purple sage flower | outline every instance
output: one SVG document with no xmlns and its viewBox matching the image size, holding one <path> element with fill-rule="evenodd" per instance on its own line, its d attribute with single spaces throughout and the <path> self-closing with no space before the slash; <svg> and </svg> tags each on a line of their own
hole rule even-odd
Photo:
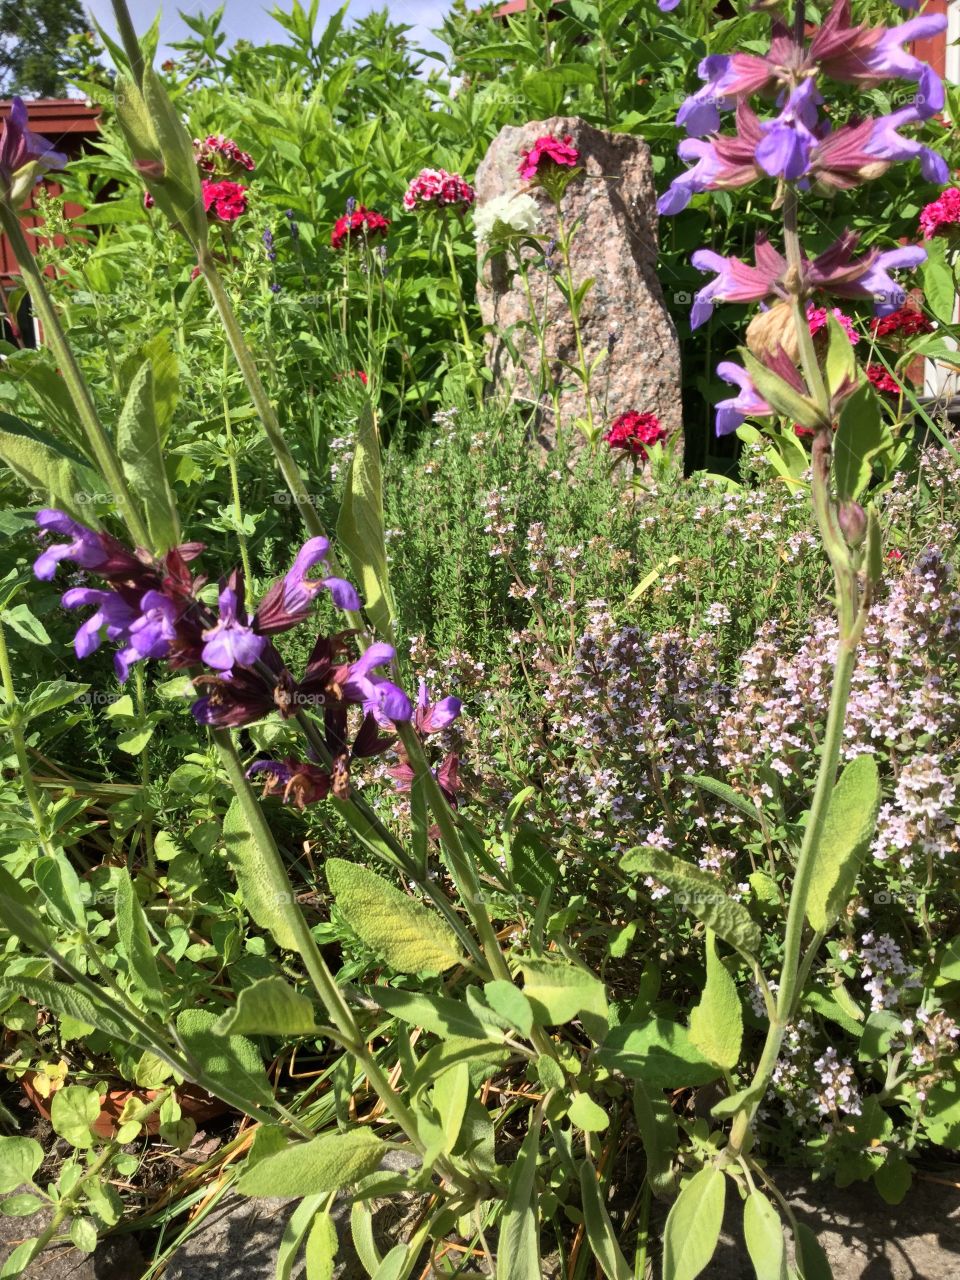
<svg viewBox="0 0 960 1280">
<path fill-rule="evenodd" d="M 347 612 L 360 610 L 361 602 L 355 588 L 346 580 L 330 576 L 310 580 L 306 575 L 319 563 L 326 570 L 330 544 L 327 538 L 319 536 L 307 541 L 298 553 L 293 565 L 283 579 L 284 586 L 283 603 L 291 613 L 300 613 L 308 610 L 321 589 L 329 590 L 336 605 Z"/>
<path fill-rule="evenodd" d="M 676 118 L 677 125 L 685 128 L 688 135 L 699 139 L 720 129 L 720 111 L 731 109 L 735 104 L 735 98 L 728 96 L 728 87 L 736 81 L 731 72 L 731 58 L 726 55 L 710 55 L 702 60 L 698 68 L 698 74 L 705 83 L 701 89 L 687 98 L 681 106 Z"/>
<path fill-rule="evenodd" d="M 381 726 L 385 722 L 405 722 L 410 720 L 413 714 L 413 708 L 409 698 L 400 688 L 383 676 L 376 673 L 375 668 L 391 663 L 395 657 L 395 651 L 392 646 L 383 642 L 376 642 L 369 647 L 356 662 L 350 665 L 342 685 L 343 695 L 348 701 L 362 703 L 365 712 L 372 715 Z"/>
<path fill-rule="evenodd" d="M 228 679 L 235 666 L 250 667 L 260 658 L 267 643 L 267 639 L 239 620 L 237 613 L 238 603 L 237 592 L 228 585 L 219 593 L 219 617 L 216 624 L 203 632 L 204 645 L 202 651 L 202 659 L 209 667 L 223 673 Z"/>
<path fill-rule="evenodd" d="M 461 700 L 453 696 L 448 696 L 434 704 L 430 704 L 428 686 L 422 679 L 419 683 L 418 699 L 414 715 L 414 725 L 418 732 L 425 736 L 439 731 L 447 727 L 457 719 L 460 714 L 462 706 Z"/>
<path fill-rule="evenodd" d="M 725 381 L 738 387 L 738 396 L 718 402 L 716 406 L 716 435 L 721 436 L 733 433 L 743 422 L 747 416 L 766 416 L 772 414 L 773 410 L 756 389 L 748 372 L 734 362 L 724 361 L 717 365 L 717 373 Z"/>
<path fill-rule="evenodd" d="M 944 186 L 949 179 L 949 169 L 943 157 L 915 140 L 902 137 L 898 131 L 905 126 L 919 122 L 924 118 L 919 107 L 913 103 L 898 111 L 874 120 L 870 138 L 865 148 L 869 154 L 885 161 L 894 162 L 918 159 L 924 179 Z"/>
<path fill-rule="evenodd" d="M 110 553 L 104 542 L 102 535 L 82 525 L 64 512 L 54 509 L 42 509 L 36 514 L 35 521 L 42 534 L 54 533 L 69 538 L 70 542 L 48 546 L 35 561 L 33 571 L 38 579 L 48 581 L 53 579 L 58 563 L 64 559 L 73 561 L 82 568 L 97 570 L 110 559 Z"/>
<path fill-rule="evenodd" d="M 756 163 L 769 175 L 795 182 L 808 174 L 812 152 L 818 141 L 816 130 L 818 123 L 817 105 L 822 101 L 814 80 L 808 79 L 791 93 L 779 118 L 761 123 L 763 137 L 756 149 Z"/>
<path fill-rule="evenodd" d="M 86 658 L 100 647 L 102 640 L 101 632 L 105 629 L 107 638 L 114 640 L 127 638 L 130 624 L 137 618 L 136 611 L 115 592 L 89 588 L 76 587 L 69 590 L 61 597 L 61 604 L 68 609 L 94 605 L 95 611 L 80 627 L 74 636 L 74 648 L 78 659 Z"/>
<path fill-rule="evenodd" d="M 44 171 L 66 166 L 67 157 L 54 149 L 49 141 L 27 129 L 28 112 L 22 98 L 14 97 L 0 133 L 0 182 L 8 198 L 17 206 Z"/>
</svg>

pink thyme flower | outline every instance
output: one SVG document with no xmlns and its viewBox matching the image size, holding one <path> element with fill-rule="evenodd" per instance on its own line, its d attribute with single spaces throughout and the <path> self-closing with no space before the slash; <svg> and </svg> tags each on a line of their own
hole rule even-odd
<svg viewBox="0 0 960 1280">
<path fill-rule="evenodd" d="M 828 313 L 826 308 L 815 308 L 812 304 L 808 304 L 806 312 L 810 334 L 815 335 L 822 330 L 826 329 Z M 846 333 L 852 345 L 856 345 L 860 335 L 854 330 L 852 319 L 838 308 L 833 308 L 832 313 Z"/>
<path fill-rule="evenodd" d="M 631 410 L 620 414 L 613 421 L 603 438 L 610 448 L 623 449 L 644 459 L 647 457 L 647 448 L 666 439 L 667 434 L 656 415 L 649 412 L 642 413 Z"/>
<path fill-rule="evenodd" d="M 464 212 L 473 205 L 475 197 L 475 189 L 458 174 L 452 174 L 443 169 L 424 169 L 411 181 L 403 199 L 403 205 L 409 211 L 453 207 L 458 212 Z"/>
<path fill-rule="evenodd" d="M 960 222 L 960 189 L 952 187 L 942 192 L 938 199 L 925 206 L 921 211 L 919 221 L 925 240 L 935 236 L 949 234 Z"/>
<path fill-rule="evenodd" d="M 542 168 L 550 165 L 574 167 L 579 163 L 579 153 L 572 143 L 572 138 L 569 134 L 560 139 L 548 135 L 537 138 L 529 149 L 521 153 L 521 160 L 518 170 L 520 177 L 528 181 L 535 179 L 540 173 Z"/>
<path fill-rule="evenodd" d="M 222 222 L 232 222 L 247 212 L 247 190 L 244 186 L 227 180 L 216 182 L 205 180 L 201 183 L 205 210 L 208 215 L 212 213 L 215 219 Z"/>
</svg>

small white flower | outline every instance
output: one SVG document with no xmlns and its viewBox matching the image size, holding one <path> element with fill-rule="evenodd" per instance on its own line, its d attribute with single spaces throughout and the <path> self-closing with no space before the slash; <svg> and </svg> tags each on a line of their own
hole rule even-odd
<svg viewBox="0 0 960 1280">
<path fill-rule="evenodd" d="M 540 223 L 540 212 L 534 199 L 526 194 L 506 194 L 495 198 L 477 207 L 474 217 L 474 234 L 478 241 L 490 241 L 504 238 L 512 234 L 521 233 L 533 234 L 538 230 Z"/>
</svg>

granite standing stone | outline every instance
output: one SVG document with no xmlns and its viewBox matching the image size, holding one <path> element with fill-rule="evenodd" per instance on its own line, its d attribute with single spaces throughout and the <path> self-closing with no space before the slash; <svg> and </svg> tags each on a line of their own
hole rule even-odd
<svg viewBox="0 0 960 1280">
<path fill-rule="evenodd" d="M 494 198 L 529 192 L 537 202 L 542 216 L 541 234 L 548 240 L 556 235 L 556 214 L 548 195 L 518 177 L 520 154 L 542 135 L 570 137 L 580 154 L 583 172 L 568 185 L 562 201 L 562 216 L 567 227 L 579 221 L 571 252 L 575 285 L 593 277 L 594 283 L 586 297 L 581 321 L 587 363 L 609 348 L 595 375 L 594 416 L 605 423 L 623 411 L 655 412 L 670 435 L 682 430 L 678 339 L 666 309 L 656 269 L 658 255 L 656 197 L 649 149 L 640 137 L 601 130 L 576 117 L 557 117 L 501 129 L 478 168 L 476 179 L 478 210 Z M 508 267 L 508 258 L 499 255 L 482 266 L 477 286 L 482 321 L 493 328 L 487 339 L 487 359 L 497 386 L 508 388 L 514 397 L 531 400 L 536 393 L 521 366 L 540 367 L 535 335 L 519 326 L 529 317 L 529 305 L 520 276 Z M 580 383 L 559 367 L 559 361 L 577 362 L 575 338 L 566 303 L 547 272 L 529 272 L 535 306 L 550 322 L 547 349 L 555 374 L 571 385 L 562 394 L 561 413 L 565 424 L 586 415 Z M 556 438 L 549 395 L 539 405 L 540 429 L 547 442 Z M 521 357 L 515 364 L 508 348 L 512 342 Z M 482 261 L 485 245 L 477 246 Z"/>
</svg>

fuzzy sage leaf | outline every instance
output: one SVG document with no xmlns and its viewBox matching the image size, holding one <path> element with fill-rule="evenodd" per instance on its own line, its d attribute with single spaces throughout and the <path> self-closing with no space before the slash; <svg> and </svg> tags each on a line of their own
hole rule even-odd
<svg viewBox="0 0 960 1280">
<path fill-rule="evenodd" d="M 870 754 L 862 754 L 849 763 L 840 776 L 832 792 L 815 858 L 806 910 L 809 923 L 818 932 L 826 931 L 835 922 L 852 893 L 860 866 L 873 835 L 881 798 L 879 777 L 875 757 Z"/>
</svg>

